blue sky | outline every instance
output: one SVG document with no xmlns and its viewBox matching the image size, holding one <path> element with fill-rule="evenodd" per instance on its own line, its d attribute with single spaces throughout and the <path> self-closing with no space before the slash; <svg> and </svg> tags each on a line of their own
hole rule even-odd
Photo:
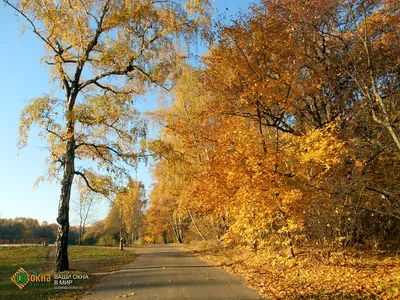
<svg viewBox="0 0 400 300">
<path fill-rule="evenodd" d="M 55 224 L 56 219 L 60 187 L 55 183 L 41 183 L 37 189 L 33 190 L 33 186 L 36 178 L 44 174 L 45 170 L 44 160 L 47 154 L 42 148 L 46 144 L 37 138 L 34 131 L 31 132 L 28 146 L 19 151 L 16 147 L 20 113 L 27 100 L 52 92 L 52 83 L 45 65 L 39 62 L 44 53 L 44 46 L 28 29 L 23 36 L 19 29 L 21 24 L 17 22 L 15 13 L 10 8 L 0 4 L 0 29 L 2 40 L 0 46 L 0 99 L 1 103 L 0 120 L 0 218 L 29 217 Z M 246 9 L 250 0 L 215 0 L 215 7 L 226 17 L 237 12 L 239 8 Z M 151 186 L 152 181 L 150 172 L 146 166 L 140 165 L 137 174 L 137 179 L 143 181 L 148 191 Z M 108 204 L 105 200 L 96 204 L 93 214 L 93 219 L 102 219 L 108 214 Z M 146 103 L 139 103 L 140 110 L 153 109 L 156 105 L 155 97 L 148 95 Z M 72 204 L 70 217 L 72 224 L 76 219 Z M 78 201 L 77 195 L 72 195 L 72 202 Z"/>
</svg>

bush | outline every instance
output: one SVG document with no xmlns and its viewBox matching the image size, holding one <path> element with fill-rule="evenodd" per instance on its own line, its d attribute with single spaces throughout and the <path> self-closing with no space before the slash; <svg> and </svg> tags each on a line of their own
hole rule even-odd
<svg viewBox="0 0 400 300">
<path fill-rule="evenodd" d="M 97 245 L 102 246 L 114 246 L 118 245 L 118 241 L 116 239 L 115 240 L 111 234 L 107 234 L 102 236 L 101 236 L 97 243 Z"/>
</svg>

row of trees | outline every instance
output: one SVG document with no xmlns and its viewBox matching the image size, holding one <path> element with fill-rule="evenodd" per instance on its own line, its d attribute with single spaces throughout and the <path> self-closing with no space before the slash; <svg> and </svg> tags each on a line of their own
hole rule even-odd
<svg viewBox="0 0 400 300">
<path fill-rule="evenodd" d="M 50 243 L 54 243 L 56 235 L 56 224 L 49 224 L 46 222 L 39 223 L 36 219 L 18 217 L 20 218 L 8 219 L 0 219 L 0 240 L 3 240 L 4 243 L 15 243 L 23 240 L 32 239 L 37 239 L 41 238 L 45 239 L 49 239 Z"/>
<path fill-rule="evenodd" d="M 143 183 L 132 180 L 125 189 L 118 194 L 110 207 L 108 216 L 103 220 L 95 222 L 91 222 L 91 217 L 93 213 L 94 202 L 98 200 L 95 194 L 86 192 L 82 194 L 79 204 L 76 204 L 75 210 L 77 214 L 77 225 L 70 228 L 68 245 L 114 245 L 118 244 L 121 236 L 125 242 L 130 244 L 141 242 L 143 235 L 143 223 L 144 209 L 146 204 L 145 195 L 145 189 Z M 0 243 L 33 243 L 40 240 L 46 239 L 51 243 L 55 243 L 57 235 L 57 224 L 49 224 L 46 222 L 39 223 L 36 219 L 19 217 L 12 219 L 0 219 Z"/>
<path fill-rule="evenodd" d="M 107 232 L 107 237 L 112 241 L 111 244 L 118 243 L 121 237 L 126 243 L 131 244 L 136 243 L 141 241 L 143 233 L 143 211 L 146 205 L 145 194 L 145 189 L 142 183 L 135 181 L 131 181 L 125 190 L 117 195 L 114 201 L 110 207 L 109 215 L 103 220 L 104 227 L 104 231 Z M 103 244 L 107 244 L 107 242 L 102 242 Z"/>
<path fill-rule="evenodd" d="M 154 171 L 157 183 L 150 196 L 152 205 L 146 216 L 149 240 L 161 235 L 165 241 L 172 234 L 181 242 L 189 224 L 202 239 L 215 238 L 251 245 L 255 249 L 273 243 L 288 245 L 293 256 L 295 242 L 310 240 L 335 242 L 344 245 L 363 241 L 394 242 L 399 230 L 399 180 L 397 171 L 400 149 L 399 134 L 399 2 L 391 0 L 284 0 L 280 1 L 264 0 L 241 15 L 228 27 L 217 23 L 215 44 L 203 59 L 204 68 L 196 70 L 187 66 L 180 72 L 181 53 L 178 42 L 196 39 L 200 30 L 206 38 L 211 6 L 207 0 L 171 1 L 118 1 L 102 0 L 84 1 L 2 0 L 14 9 L 44 44 L 48 55 L 43 58 L 64 95 L 61 99 L 48 94 L 31 100 L 22 112 L 19 136 L 19 147 L 27 145 L 29 129 L 35 125 L 40 127 L 40 136 L 46 140 L 49 152 L 47 179 L 60 181 L 61 193 L 59 198 L 56 271 L 68 270 L 69 205 L 73 182 L 81 189 L 100 194 L 116 203 L 110 214 L 120 217 L 119 233 L 132 240 L 136 238 L 133 221 L 126 221 L 123 196 L 130 181 L 130 171 L 149 155 L 145 149 L 146 126 L 134 106 L 133 96 L 143 95 L 155 86 L 166 90 L 180 76 L 173 104 L 151 116 L 165 127 L 161 140 L 150 143 L 150 150 L 161 158 Z"/>
<path fill-rule="evenodd" d="M 12 219 L 0 219 L 0 243 L 5 244 L 42 244 L 43 240 L 49 243 L 55 243 L 57 235 L 57 224 L 54 223 L 50 224 L 44 221 L 40 225 L 37 219 L 30 218 L 19 217 Z M 75 245 L 79 244 L 79 226 L 71 226 L 71 232 L 68 243 L 71 245 Z"/>
<path fill-rule="evenodd" d="M 131 180 L 127 186 L 119 192 L 110 204 L 109 213 L 105 219 L 93 222 L 93 208 L 100 199 L 96 193 L 85 190 L 81 194 L 80 202 L 75 209 L 79 221 L 79 225 L 72 228 L 77 230 L 78 236 L 78 244 L 83 245 L 97 245 L 108 246 L 117 245 L 122 237 L 126 244 L 140 243 L 142 241 L 144 224 L 143 225 L 144 215 L 144 210 L 147 202 L 145 188 L 141 182 Z"/>
<path fill-rule="evenodd" d="M 228 27 L 217 23 L 215 44 L 202 59 L 202 69 L 185 66 L 170 106 L 150 114 L 162 126 L 161 139 L 152 142 L 150 148 L 160 159 L 153 170 L 156 184 L 150 195 L 151 206 L 146 216 L 149 240 L 169 235 L 180 241 L 188 230 L 202 239 L 214 239 L 248 245 L 256 249 L 271 245 L 283 246 L 293 257 L 296 245 L 312 242 L 341 246 L 364 244 L 386 247 L 397 246 L 400 232 L 400 179 L 398 171 L 400 163 L 400 2 L 388 0 L 344 0 L 280 1 L 264 0 L 238 16 Z"/>
</svg>

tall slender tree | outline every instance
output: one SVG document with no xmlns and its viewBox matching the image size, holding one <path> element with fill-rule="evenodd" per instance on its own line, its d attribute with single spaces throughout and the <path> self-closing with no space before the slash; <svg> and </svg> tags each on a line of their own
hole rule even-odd
<svg viewBox="0 0 400 300">
<path fill-rule="evenodd" d="M 64 95 L 62 99 L 47 95 L 32 99 L 22 112 L 19 136 L 19 146 L 23 148 L 27 143 L 29 129 L 34 124 L 41 128 L 41 137 L 46 138 L 50 155 L 48 161 L 48 178 L 60 180 L 61 188 L 57 220 L 59 225 L 57 242 L 56 271 L 69 270 L 67 245 L 69 230 L 69 207 L 72 185 L 76 178 L 90 189 L 108 196 L 112 186 L 111 182 L 121 183 L 123 175 L 128 175 L 126 165 L 135 166 L 143 156 L 143 152 L 137 146 L 137 142 L 145 136 L 145 124 L 138 118 L 138 114 L 133 105 L 132 96 L 142 95 L 154 86 L 165 88 L 172 77 L 176 59 L 179 58 L 176 41 L 182 37 L 189 38 L 198 32 L 198 28 L 209 23 L 209 4 L 207 0 L 190 0 L 186 2 L 143 0 L 129 1 L 95 0 L 84 1 L 80 0 L 26 0 L 14 1 L 2 0 L 5 4 L 14 9 L 25 23 L 44 44 L 48 55 L 42 59 L 50 68 L 53 79 L 57 82 Z M 92 164 L 81 163 L 86 159 L 93 160 Z"/>
</svg>

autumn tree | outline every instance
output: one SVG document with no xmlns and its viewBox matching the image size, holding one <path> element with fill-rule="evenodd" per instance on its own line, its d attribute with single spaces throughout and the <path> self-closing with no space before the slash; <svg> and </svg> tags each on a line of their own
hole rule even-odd
<svg viewBox="0 0 400 300">
<path fill-rule="evenodd" d="M 218 43 L 204 59 L 207 67 L 204 71 L 186 69 L 174 91 L 176 97 L 168 109 L 152 115 L 163 125 L 163 140 L 173 148 L 159 147 L 165 158 L 155 176 L 161 180 L 155 188 L 168 186 L 177 181 L 179 188 L 167 189 L 174 193 L 171 198 L 166 191 L 159 193 L 162 198 L 178 203 L 179 211 L 188 215 L 195 227 L 194 213 L 208 219 L 218 238 L 229 231 L 232 238 L 258 247 L 270 242 L 273 235 L 284 240 L 290 240 L 291 233 L 299 233 L 302 226 L 301 208 L 293 209 L 303 199 L 303 192 L 296 183 L 300 178 L 307 178 L 304 166 L 315 172 L 314 181 L 326 174 L 325 170 L 339 162 L 338 156 L 341 145 L 328 130 L 321 130 L 311 133 L 310 129 L 318 129 L 322 125 L 317 123 L 302 127 L 298 126 L 295 118 L 296 110 L 292 103 L 294 96 L 288 94 L 290 84 L 301 76 L 293 69 L 287 70 L 291 57 L 284 51 L 279 59 L 263 54 L 268 46 L 277 54 L 282 45 L 273 36 L 261 36 L 266 29 L 260 14 L 260 19 L 250 19 L 251 27 L 243 20 L 234 27 L 222 29 Z M 276 69 L 274 76 L 268 76 L 264 69 Z M 327 138 L 317 146 L 311 145 L 322 137 Z M 279 32 L 278 24 L 271 22 L 270 27 Z M 204 240 L 202 230 L 197 230 Z M 309 134 L 308 138 L 302 137 L 305 133 Z M 261 35 L 256 39 L 250 37 Z"/>
<path fill-rule="evenodd" d="M 151 207 L 149 220 L 155 221 L 152 212 L 164 212 L 163 224 L 167 223 L 168 215 L 178 214 L 195 224 L 197 219 L 208 221 L 224 241 L 248 245 L 256 249 L 272 245 L 286 246 L 290 257 L 295 255 L 295 244 L 315 239 L 317 243 L 343 246 L 356 244 L 372 239 L 378 243 L 396 242 L 399 216 L 399 178 L 396 171 L 399 164 L 397 143 L 398 127 L 398 3 L 390 1 L 265 1 L 250 8 L 249 12 L 239 15 L 229 26 L 218 24 L 216 43 L 203 58 L 204 65 L 199 69 L 186 68 L 173 91 L 174 95 L 168 106 L 152 114 L 153 119 L 162 126 L 160 141 L 154 141 L 152 150 L 159 153 L 160 159 L 154 170 L 156 185 L 150 196 Z"/>
<path fill-rule="evenodd" d="M 248 14 L 240 16 L 232 26 L 221 26 L 217 43 L 204 58 L 206 65 L 206 89 L 213 100 L 208 103 L 219 116 L 232 116 L 226 131 L 225 136 L 220 136 L 214 150 L 224 147 L 223 139 L 227 140 L 226 149 L 215 163 L 221 163 L 236 152 L 236 167 L 233 161 L 224 168 L 233 170 L 224 187 L 237 180 L 236 187 L 238 192 L 247 186 L 244 174 L 248 174 L 252 182 L 263 179 L 244 193 L 239 199 L 260 199 L 239 209 L 240 215 L 247 217 L 247 232 L 254 233 L 261 228 L 255 225 L 254 218 L 259 218 L 264 210 L 249 216 L 247 206 L 255 208 L 272 194 L 278 195 L 265 207 L 273 210 L 266 215 L 266 220 L 275 214 L 275 221 L 271 223 L 272 232 L 287 231 L 291 219 L 294 231 L 333 240 L 337 237 L 353 242 L 369 236 L 376 238 L 386 230 L 372 232 L 375 214 L 380 214 L 380 225 L 389 229 L 393 238 L 397 232 L 391 224 L 397 224 L 398 201 L 397 196 L 398 179 L 389 163 L 397 165 L 397 124 L 398 82 L 397 45 L 398 5 L 390 1 L 303 1 L 263 1 L 261 5 L 253 6 Z M 235 127 L 234 117 L 252 120 L 241 128 Z M 246 149 L 258 139 L 264 150 L 260 152 L 258 144 Z M 256 125 L 259 136 L 251 136 Z M 249 169 L 240 171 L 243 164 L 248 164 Z M 271 234 L 269 230 L 258 236 Z M 213 186 L 223 181 L 218 178 Z M 341 236 L 344 228 L 349 231 Z M 287 191 L 298 192 L 285 195 Z M 324 198 L 323 206 L 318 202 Z M 218 170 L 214 165 L 210 170 Z"/>
<path fill-rule="evenodd" d="M 143 156 L 142 150 L 137 148 L 137 142 L 145 136 L 145 124 L 139 118 L 133 105 L 132 96 L 142 95 L 152 86 L 164 87 L 170 79 L 178 56 L 175 41 L 182 36 L 188 38 L 197 32 L 199 27 L 207 24 L 209 13 L 209 1 L 188 1 L 182 5 L 173 1 L 113 1 L 109 0 L 85 1 L 12 1 L 4 0 L 4 3 L 13 8 L 44 45 L 47 53 L 43 60 L 50 68 L 52 76 L 63 94 L 63 98 L 47 95 L 32 99 L 22 112 L 19 137 L 19 147 L 26 146 L 30 125 L 39 125 L 41 132 L 40 136 L 46 139 L 50 154 L 47 164 L 49 168 L 48 175 L 50 179 L 56 178 L 61 183 L 61 191 L 57 221 L 59 225 L 57 244 L 56 271 L 64 271 L 69 269 L 67 246 L 69 227 L 69 203 L 73 182 L 84 184 L 90 189 L 109 197 L 109 189 L 114 189 L 113 184 L 121 183 L 123 175 L 127 173 L 126 165 L 135 166 Z M 92 165 L 80 163 L 87 159 L 93 161 Z"/>
<path fill-rule="evenodd" d="M 150 242 L 157 242 L 161 236 L 163 242 L 167 244 L 168 240 L 170 227 L 169 228 L 170 220 L 170 216 L 173 214 L 176 207 L 176 201 L 170 201 L 175 199 L 169 198 L 166 194 L 167 198 L 162 196 L 163 191 L 162 187 L 156 185 L 153 189 L 150 194 L 150 208 L 146 211 L 145 220 L 145 241 L 149 243 Z"/>
<path fill-rule="evenodd" d="M 89 226 L 83 236 L 84 244 L 90 245 L 101 244 L 100 242 L 102 241 L 101 239 L 103 238 L 106 233 L 105 222 L 105 220 L 102 220 L 95 222 Z"/>
<path fill-rule="evenodd" d="M 125 235 L 124 230 L 123 219 L 122 221 L 121 211 L 119 207 L 115 205 L 111 205 L 107 216 L 104 220 L 104 229 L 102 233 L 101 231 L 101 236 L 97 243 L 99 245 L 116 245 L 119 243 L 121 236 Z"/>
<path fill-rule="evenodd" d="M 74 205 L 73 209 L 76 215 L 76 220 L 78 223 L 77 228 L 78 226 L 78 244 L 81 245 L 83 244 L 83 238 L 88 225 L 93 221 L 93 212 L 94 214 L 93 208 L 96 204 L 96 200 L 100 200 L 100 194 L 95 193 L 89 189 L 84 187 L 80 192 L 78 201 L 73 201 L 73 205 Z"/>
<path fill-rule="evenodd" d="M 296 38 L 305 50 L 303 60 L 307 61 L 307 76 L 318 70 L 331 70 L 320 84 L 320 89 L 327 95 L 337 95 L 331 98 L 330 103 L 341 104 L 337 119 L 341 129 L 339 135 L 347 143 L 348 153 L 345 170 L 337 174 L 335 198 L 338 199 L 336 213 L 343 214 L 339 231 L 346 231 L 343 238 L 346 243 L 366 239 L 372 239 L 384 244 L 393 239 L 397 232 L 395 224 L 399 222 L 399 208 L 398 193 L 399 179 L 395 170 L 399 162 L 398 152 L 399 146 L 398 102 L 399 96 L 399 33 L 399 3 L 395 1 L 313 1 L 307 2 L 281 1 L 277 3 L 265 1 L 274 15 Z M 314 112 L 320 112 L 323 107 L 318 103 L 312 107 Z"/>
<path fill-rule="evenodd" d="M 318 197 L 327 197 L 315 188 L 328 174 L 328 170 L 340 162 L 342 143 L 336 136 L 337 118 L 343 111 L 342 104 L 346 98 L 338 93 L 327 94 L 322 86 L 326 80 L 328 85 L 331 74 L 335 72 L 335 68 L 328 68 L 308 60 L 302 42 L 287 24 L 282 23 L 274 13 L 273 5 L 263 5 L 252 7 L 249 13 L 238 18 L 232 26 L 221 27 L 218 32 L 218 44 L 203 58 L 207 68 L 204 73 L 206 89 L 210 91 L 212 111 L 217 112 L 221 126 L 215 126 L 213 137 L 218 143 L 214 148 L 215 159 L 211 160 L 212 165 L 208 176 L 212 181 L 212 186 L 220 186 L 231 203 L 230 217 L 231 233 L 235 233 L 238 240 L 244 240 L 255 247 L 262 246 L 269 242 L 279 240 L 290 243 L 295 235 L 301 235 L 304 229 L 302 211 L 307 205 L 304 199 L 312 199 L 311 195 Z"/>
<path fill-rule="evenodd" d="M 398 1 L 384 0 L 371 1 L 362 0 L 360 1 L 313 1 L 308 5 L 303 5 L 289 1 L 283 1 L 275 6 L 281 21 L 291 26 L 292 30 L 298 32 L 298 36 L 303 39 L 303 43 L 309 50 L 307 54 L 320 60 L 323 66 L 327 67 L 331 66 L 337 69 L 337 78 L 343 82 L 347 81 L 346 89 L 358 94 L 352 101 L 359 100 L 363 102 L 362 107 L 369 111 L 374 122 L 386 130 L 398 151 L 400 148 L 397 105 L 398 93 L 399 44 L 398 35 L 400 17 L 399 12 L 400 6 Z"/>
<path fill-rule="evenodd" d="M 118 212 L 119 218 L 118 218 L 120 225 L 120 237 L 124 238 L 128 242 L 133 243 L 139 239 L 142 230 L 143 210 L 146 203 L 145 194 L 145 190 L 144 185 L 140 182 L 135 181 L 131 180 L 128 185 L 124 190 L 117 194 L 113 204 L 113 209 Z M 114 218 L 110 218 L 110 222 L 111 220 Z"/>
<path fill-rule="evenodd" d="M 210 132 L 205 120 L 206 116 L 205 98 L 206 90 L 199 80 L 201 73 L 184 64 L 179 82 L 172 91 L 172 95 L 169 99 L 169 107 L 148 113 L 152 120 L 161 126 L 161 139 L 149 143 L 149 148 L 160 160 L 155 167 L 153 173 L 155 184 L 150 195 L 150 208 L 147 214 L 147 223 L 156 223 L 157 227 L 148 226 L 148 232 L 154 236 L 161 234 L 165 234 L 170 231 L 177 241 L 182 241 L 183 232 L 191 231 L 203 239 L 207 239 L 202 220 L 198 218 L 200 210 L 192 199 L 198 183 L 199 174 L 208 159 L 207 154 L 209 145 L 204 143 Z M 200 206 L 203 202 L 197 202 Z M 157 215 L 162 217 L 157 219 Z"/>
</svg>

